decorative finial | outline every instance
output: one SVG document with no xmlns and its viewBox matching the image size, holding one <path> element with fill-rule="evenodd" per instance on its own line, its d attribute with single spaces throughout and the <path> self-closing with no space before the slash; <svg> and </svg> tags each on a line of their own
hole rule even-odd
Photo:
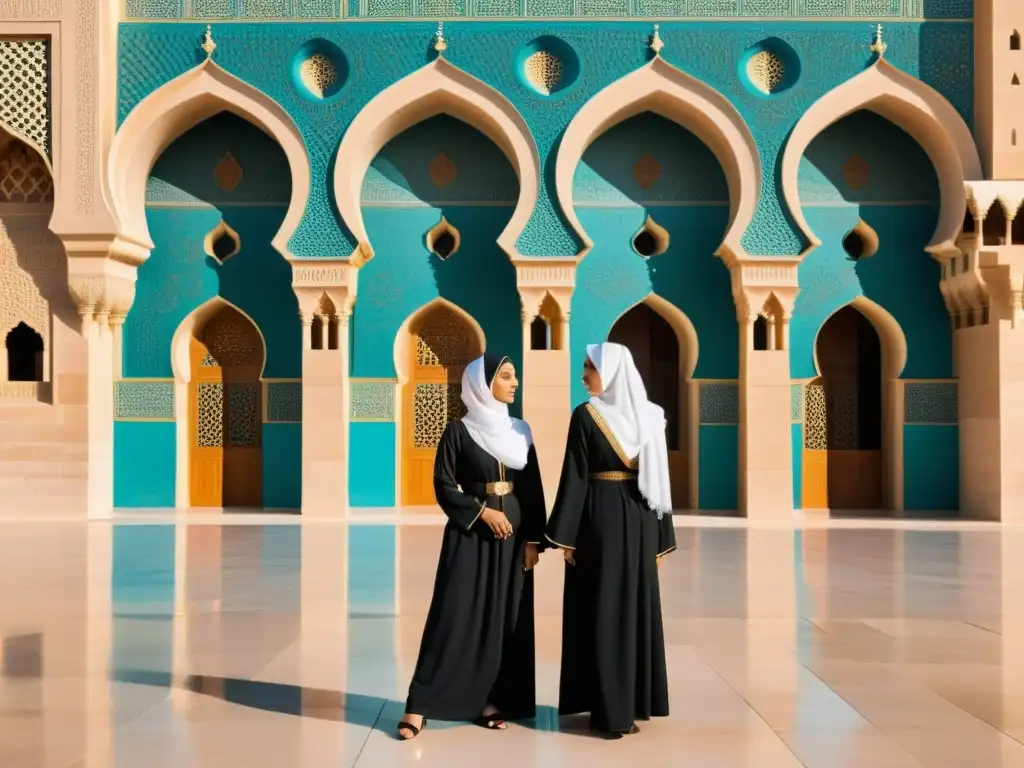
<svg viewBox="0 0 1024 768">
<path fill-rule="evenodd" d="M 441 54 L 447 49 L 447 44 L 444 38 L 443 27 L 443 22 L 438 22 L 434 45 L 434 50 Z"/>
<path fill-rule="evenodd" d="M 211 25 L 207 24 L 204 39 L 201 48 L 205 51 L 208 60 L 211 59 L 214 52 L 217 46 L 212 37 L 212 30 Z"/>
<path fill-rule="evenodd" d="M 650 49 L 654 52 L 655 56 L 659 55 L 664 46 L 664 43 L 660 37 L 659 30 L 660 24 L 654 24 L 653 31 L 649 45 Z"/>
<path fill-rule="evenodd" d="M 870 48 L 871 52 L 877 54 L 878 58 L 883 59 L 888 46 L 883 39 L 883 26 L 880 22 L 877 26 L 876 31 L 875 39 Z"/>
</svg>

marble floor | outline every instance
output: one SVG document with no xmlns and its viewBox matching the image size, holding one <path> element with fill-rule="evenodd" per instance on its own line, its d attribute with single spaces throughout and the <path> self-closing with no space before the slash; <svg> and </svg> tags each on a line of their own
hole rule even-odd
<svg viewBox="0 0 1024 768">
<path fill-rule="evenodd" d="M 591 738 L 578 718 L 556 718 L 562 567 L 556 552 L 543 557 L 538 572 L 537 624 L 539 716 L 498 733 L 456 723 L 435 723 L 410 744 L 393 738 L 428 605 L 441 529 L 433 518 L 365 515 L 355 522 L 304 521 L 292 516 L 139 516 L 108 521 L 0 521 L 0 766 L 7 768 L 252 768 L 291 766 L 518 766 L 727 766 L 844 768 L 1024 766 L 1024 527 L 878 521 L 798 522 L 761 528 L 738 521 L 679 518 L 679 548 L 661 568 L 672 700 L 672 717 L 644 724 L 642 734 L 612 743 Z"/>
</svg>

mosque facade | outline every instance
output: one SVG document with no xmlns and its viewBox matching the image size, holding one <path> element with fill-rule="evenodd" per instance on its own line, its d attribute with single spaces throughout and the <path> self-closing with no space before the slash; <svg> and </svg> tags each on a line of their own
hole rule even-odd
<svg viewBox="0 0 1024 768">
<path fill-rule="evenodd" d="M 531 422 L 549 494 L 555 490 L 570 410 L 586 397 L 580 378 L 586 344 L 608 339 L 629 345 L 654 399 L 666 409 L 674 502 L 679 510 L 782 520 L 795 511 L 1017 520 L 1024 509 L 1024 299 L 1024 107 L 1018 91 L 1024 72 L 1024 5 L 1012 0 L 125 0 L 20 0 L 0 10 L 0 386 L 0 513 L 109 515 L 114 507 L 157 509 L 252 507 L 330 516 L 368 509 L 431 505 L 433 450 L 447 421 L 458 416 L 460 371 L 486 348 L 512 357 L 522 381 L 516 412 Z"/>
</svg>

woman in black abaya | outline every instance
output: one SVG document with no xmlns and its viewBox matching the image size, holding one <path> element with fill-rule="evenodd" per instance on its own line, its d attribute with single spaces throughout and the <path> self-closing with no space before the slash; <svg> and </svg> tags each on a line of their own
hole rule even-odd
<svg viewBox="0 0 1024 768">
<path fill-rule="evenodd" d="M 591 713 L 591 727 L 614 738 L 639 731 L 636 721 L 669 714 L 667 674 L 658 572 L 661 557 L 675 549 L 664 411 L 647 399 L 646 390 L 628 349 L 615 343 L 588 346 L 583 378 L 592 398 L 573 412 L 556 503 L 546 530 L 547 541 L 563 550 L 566 562 L 559 714 Z"/>
<path fill-rule="evenodd" d="M 535 715 L 535 672 L 532 568 L 536 565 L 547 516 L 537 459 L 528 425 L 508 415 L 508 404 L 514 401 L 518 381 L 509 358 L 487 355 L 470 363 L 462 377 L 462 398 L 469 412 L 463 418 L 449 423 L 438 446 L 434 471 L 435 495 L 449 520 L 445 528 L 432 600 L 403 718 L 398 727 L 401 740 L 415 738 L 430 717 L 446 720 L 471 720 L 491 730 L 505 729 L 504 718 L 526 718 Z"/>
</svg>

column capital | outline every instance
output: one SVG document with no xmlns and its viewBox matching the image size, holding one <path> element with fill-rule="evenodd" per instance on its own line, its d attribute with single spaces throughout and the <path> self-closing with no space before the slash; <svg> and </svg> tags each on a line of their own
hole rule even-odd
<svg viewBox="0 0 1024 768">
<path fill-rule="evenodd" d="M 753 322 L 758 315 L 780 322 L 788 322 L 792 315 L 796 297 L 799 292 L 798 270 L 801 259 L 797 257 L 750 256 L 729 266 L 738 322 Z"/>
<path fill-rule="evenodd" d="M 292 286 L 298 300 L 301 314 L 304 318 L 308 315 L 310 324 L 314 314 L 320 313 L 321 300 L 326 295 L 334 306 L 335 312 L 343 324 L 347 322 L 346 317 L 351 314 L 357 296 L 358 278 L 358 267 L 347 260 L 327 260 L 291 259 L 292 271 Z"/>
<path fill-rule="evenodd" d="M 100 325 L 121 324 L 134 303 L 138 261 L 126 257 L 120 249 L 123 243 L 115 238 L 87 240 L 83 238 L 72 237 L 63 241 L 68 254 L 68 285 L 70 294 L 85 325 L 94 322 Z"/>
</svg>

